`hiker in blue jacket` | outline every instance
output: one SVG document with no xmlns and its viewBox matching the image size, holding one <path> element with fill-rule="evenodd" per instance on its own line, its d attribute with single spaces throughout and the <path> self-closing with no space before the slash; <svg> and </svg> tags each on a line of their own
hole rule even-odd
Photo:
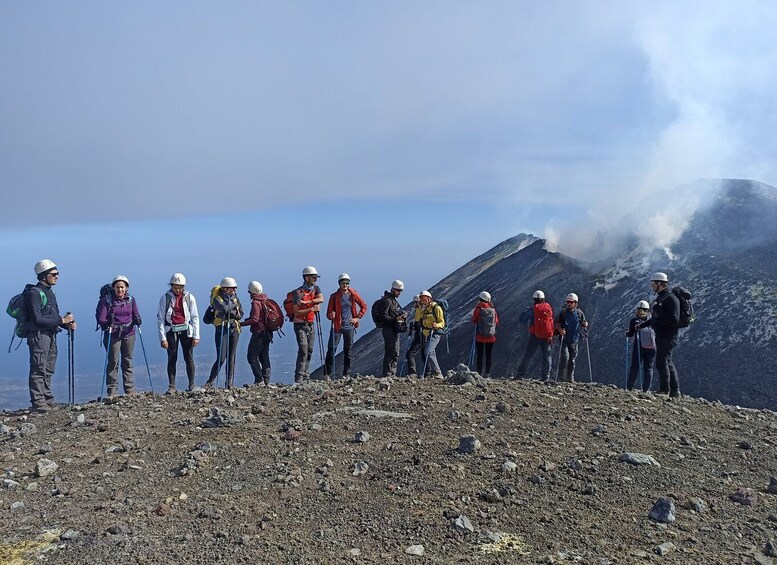
<svg viewBox="0 0 777 565">
<path fill-rule="evenodd" d="M 569 293 L 566 298 L 566 303 L 557 317 L 556 330 L 560 335 L 560 352 L 559 365 L 557 369 L 557 380 L 563 382 L 574 382 L 575 363 L 578 350 L 579 339 L 581 334 L 581 329 L 586 329 L 588 325 L 583 311 L 578 308 L 578 296 L 574 293 Z"/>
</svg>

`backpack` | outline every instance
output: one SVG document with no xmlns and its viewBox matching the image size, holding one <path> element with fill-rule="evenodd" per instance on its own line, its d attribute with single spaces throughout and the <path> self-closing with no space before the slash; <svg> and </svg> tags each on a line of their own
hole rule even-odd
<svg viewBox="0 0 777 565">
<path fill-rule="evenodd" d="M 37 285 L 32 284 L 27 284 L 22 292 L 12 297 L 9 302 L 6 313 L 17 321 L 14 330 L 14 334 L 12 335 L 11 344 L 13 343 L 14 336 L 21 338 L 27 337 L 29 322 L 29 313 L 25 305 L 24 299 L 28 291 Z M 47 297 L 45 293 L 38 288 L 41 300 L 41 309 L 47 305 Z"/>
<path fill-rule="evenodd" d="M 440 306 L 442 310 L 444 322 L 444 327 L 440 329 L 434 331 L 439 334 L 446 335 L 449 333 L 450 329 L 448 322 L 448 317 L 449 305 L 446 299 L 439 299 L 435 300 L 436 304 Z"/>
<path fill-rule="evenodd" d="M 496 333 L 496 310 L 492 307 L 485 308 L 480 308 L 479 318 L 477 324 L 477 334 L 482 337 L 493 337 Z"/>
<path fill-rule="evenodd" d="M 687 289 L 681 286 L 676 286 L 671 289 L 671 291 L 678 299 L 680 306 L 679 320 L 677 324 L 677 328 L 686 328 L 695 321 L 695 316 L 693 306 L 691 301 L 692 295 Z"/>
<path fill-rule="evenodd" d="M 114 295 L 112 283 L 107 283 L 100 288 L 99 299 L 95 309 L 96 331 L 100 329 L 98 317 L 101 304 L 104 302 L 108 305 L 108 317 L 110 321 L 111 313 L 113 302 Z M 127 294 L 127 297 L 131 304 L 133 299 L 131 295 Z"/>
<path fill-rule="evenodd" d="M 371 311 L 372 320 L 377 328 L 384 328 L 384 322 L 382 318 L 383 302 L 386 297 L 384 296 L 379 299 L 372 304 Z"/>
<path fill-rule="evenodd" d="M 294 314 L 293 308 L 294 294 L 296 291 L 296 289 L 288 292 L 286 298 L 283 302 L 283 307 L 287 317 L 290 322 L 293 322 Z"/>
<path fill-rule="evenodd" d="M 213 305 L 215 298 L 218 294 L 221 289 L 221 285 L 216 285 L 211 290 L 209 306 L 207 308 L 204 314 L 202 319 L 203 323 L 208 324 L 213 324 L 215 320 L 215 310 Z"/>
<path fill-rule="evenodd" d="M 534 321 L 533 326 L 534 332 L 534 336 L 539 339 L 549 339 L 553 337 L 555 329 L 555 326 L 552 313 L 552 309 L 549 303 L 545 302 L 542 302 L 534 305 Z"/>
<path fill-rule="evenodd" d="M 281 308 L 275 300 L 267 298 L 264 302 L 265 311 L 264 312 L 266 329 L 271 332 L 278 331 L 282 333 L 281 327 L 282 328 L 284 321 L 284 316 Z"/>
</svg>

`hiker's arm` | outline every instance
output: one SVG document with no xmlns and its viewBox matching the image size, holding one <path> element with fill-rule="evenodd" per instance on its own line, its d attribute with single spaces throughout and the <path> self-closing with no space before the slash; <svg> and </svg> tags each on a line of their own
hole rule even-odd
<svg viewBox="0 0 777 565">
<path fill-rule="evenodd" d="M 189 323 L 190 323 L 192 330 L 192 335 L 193 345 L 196 346 L 200 340 L 200 320 L 196 300 L 194 296 L 188 293 L 189 304 L 188 304 L 190 319 Z"/>
<path fill-rule="evenodd" d="M 472 319 L 472 323 L 477 324 L 479 320 L 480 316 L 480 308 L 476 307 L 473 312 Z"/>
<path fill-rule="evenodd" d="M 165 330 L 165 320 L 167 305 L 167 294 L 165 293 L 161 298 L 159 302 L 157 313 L 157 325 L 158 333 L 160 341 L 162 347 L 166 349 L 167 347 L 167 342 Z"/>
<path fill-rule="evenodd" d="M 327 307 L 327 312 L 326 317 L 330 320 L 334 320 L 336 316 L 335 309 L 335 303 L 338 293 L 334 293 L 330 295 Z"/>
<path fill-rule="evenodd" d="M 355 317 L 360 320 L 366 314 L 368 306 L 366 302 L 362 299 L 360 295 L 354 291 L 351 291 L 354 299 L 355 304 L 359 307 Z"/>
<path fill-rule="evenodd" d="M 261 311 L 261 304 L 257 301 L 252 301 L 249 317 L 240 323 L 241 326 L 248 326 L 259 323 L 260 319 Z"/>
<path fill-rule="evenodd" d="M 435 321 L 433 325 L 433 329 L 441 329 L 445 327 L 445 323 L 444 314 L 441 306 L 435 304 L 434 313 L 434 319 Z"/>
<path fill-rule="evenodd" d="M 142 322 L 142 319 L 139 313 L 139 312 L 136 301 L 133 296 L 132 303 L 132 309 L 133 323 L 137 326 L 141 326 Z"/>
</svg>

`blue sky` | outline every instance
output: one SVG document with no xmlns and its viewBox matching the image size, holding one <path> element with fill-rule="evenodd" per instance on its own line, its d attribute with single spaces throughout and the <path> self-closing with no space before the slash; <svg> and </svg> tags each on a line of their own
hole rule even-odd
<svg viewBox="0 0 777 565">
<path fill-rule="evenodd" d="M 397 276 L 419 291 L 487 248 L 522 231 L 543 235 L 571 253 L 653 193 L 703 177 L 751 178 L 777 185 L 776 45 L 777 5 L 761 2 L 466 2 L 462 1 L 390 2 L 117 2 L 75 1 L 0 2 L 0 208 L 5 212 L 0 243 L 6 274 L 0 283 L 0 295 L 9 297 L 31 277 L 33 263 L 44 256 L 56 260 L 64 273 L 58 291 L 64 306 L 89 319 L 96 289 L 118 272 L 128 275 L 143 306 L 155 301 L 172 271 L 185 271 L 199 295 L 226 274 L 236 276 L 241 287 L 256 277 L 277 296 L 296 283 L 301 266 L 312 263 L 331 278 L 345 269 L 367 296 L 375 296 Z M 19 370 L 2 357 L 0 374 Z M 10 333 L 10 320 L 3 320 L 0 329 Z"/>
</svg>

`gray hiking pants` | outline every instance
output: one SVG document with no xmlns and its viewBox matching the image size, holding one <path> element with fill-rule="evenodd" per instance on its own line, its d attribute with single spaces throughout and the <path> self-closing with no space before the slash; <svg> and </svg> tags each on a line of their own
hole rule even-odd
<svg viewBox="0 0 777 565">
<path fill-rule="evenodd" d="M 557 369 L 557 380 L 563 382 L 573 382 L 576 362 L 576 358 L 578 351 L 578 342 L 574 343 L 571 343 L 562 338 L 560 346 L 561 348 L 559 365 Z"/>
<path fill-rule="evenodd" d="M 303 322 L 302 323 L 294 323 L 294 331 L 298 347 L 295 369 L 295 384 L 309 377 L 309 372 L 310 362 L 315 343 L 315 333 L 313 323 Z"/>
<path fill-rule="evenodd" d="M 29 358 L 30 362 L 29 379 L 30 400 L 33 407 L 40 407 L 54 403 L 53 395 L 51 391 L 51 379 L 55 369 L 57 354 L 56 330 L 51 331 L 39 331 L 28 335 Z"/>
<path fill-rule="evenodd" d="M 432 335 L 423 337 L 423 352 L 425 356 L 425 372 L 424 376 L 432 376 L 442 374 L 437 360 L 436 352 L 436 348 L 440 341 L 442 336 L 436 332 L 432 332 Z"/>
<path fill-rule="evenodd" d="M 541 349 L 542 359 L 541 380 L 549 380 L 551 368 L 551 343 L 546 339 L 537 338 L 533 335 L 529 334 L 524 356 L 517 370 L 516 378 L 524 378 L 528 366 L 537 349 Z"/>
<path fill-rule="evenodd" d="M 119 361 L 121 361 L 121 370 L 123 381 L 123 386 L 125 394 L 134 392 L 133 356 L 135 339 L 135 335 L 127 336 L 123 338 L 119 339 L 112 334 L 108 353 L 106 379 L 106 387 L 108 396 L 116 395 L 118 391 L 118 377 Z M 104 348 L 108 348 L 108 333 L 104 332 L 103 342 Z"/>
<path fill-rule="evenodd" d="M 399 359 L 400 343 L 399 334 L 395 331 L 393 327 L 385 327 L 381 329 L 384 342 L 384 354 L 382 371 L 383 377 L 396 376 L 398 357 Z"/>
</svg>

